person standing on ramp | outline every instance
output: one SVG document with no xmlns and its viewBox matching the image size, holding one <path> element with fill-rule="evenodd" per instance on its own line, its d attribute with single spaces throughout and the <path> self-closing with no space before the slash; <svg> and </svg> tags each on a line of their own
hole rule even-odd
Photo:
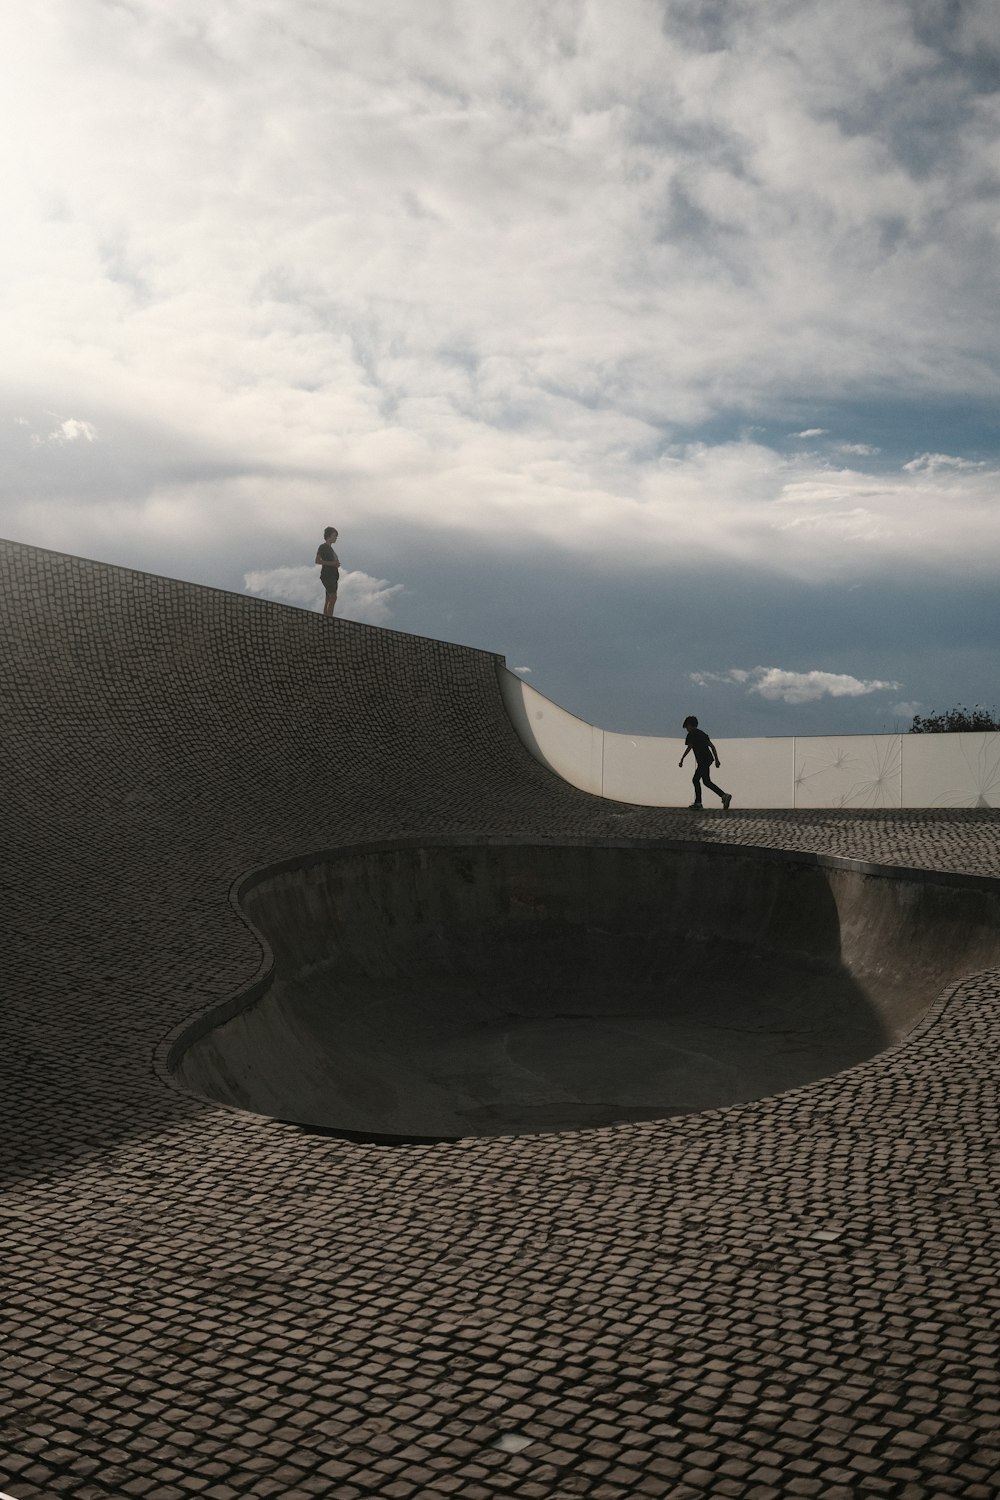
<svg viewBox="0 0 1000 1500">
<path fill-rule="evenodd" d="M 336 603 L 339 583 L 339 559 L 332 545 L 337 539 L 339 534 L 336 528 L 328 527 L 323 531 L 324 539 L 317 550 L 315 561 L 321 568 L 320 578 L 325 590 L 325 601 L 322 613 L 327 617 L 333 616 Z"/>
<path fill-rule="evenodd" d="M 715 767 L 719 767 L 721 763 L 714 745 L 706 733 L 698 727 L 698 719 L 694 716 L 687 716 L 683 722 L 683 726 L 687 732 L 685 743 L 686 747 L 679 763 L 681 768 L 689 751 L 693 751 L 697 768 L 693 778 L 694 794 L 695 799 L 690 808 L 699 810 L 702 806 L 702 783 L 721 797 L 723 810 L 728 810 L 733 797 L 714 784 L 710 778 L 713 760 Z"/>
</svg>

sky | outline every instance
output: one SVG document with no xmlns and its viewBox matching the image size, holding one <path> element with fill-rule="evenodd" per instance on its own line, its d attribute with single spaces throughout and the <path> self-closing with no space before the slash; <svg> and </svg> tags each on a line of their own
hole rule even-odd
<svg viewBox="0 0 1000 1500">
<path fill-rule="evenodd" d="M 608 730 L 673 735 L 691 712 L 716 736 L 865 733 L 907 728 L 914 713 L 1000 700 L 1000 8 L 990 0 L 340 0 L 38 0 L 0 15 L 0 183 L 6 231 L 0 240 L 0 535 L 313 610 L 323 605 L 314 555 L 325 525 L 338 526 L 343 616 L 497 651 L 541 693 Z"/>
</svg>

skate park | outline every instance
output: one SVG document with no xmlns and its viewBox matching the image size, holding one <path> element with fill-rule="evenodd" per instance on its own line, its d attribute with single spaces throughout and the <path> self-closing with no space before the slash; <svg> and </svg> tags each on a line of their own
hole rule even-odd
<svg viewBox="0 0 1000 1500">
<path fill-rule="evenodd" d="M 656 748 L 576 728 L 510 676 L 500 656 L 25 546 L 3 542 L 6 980 L 3 1003 L 5 1303 L 0 1385 L 0 1491 L 16 1500 L 46 1497 L 468 1497 L 888 1497 L 989 1499 L 1000 1485 L 995 1149 L 1000 987 L 1000 848 L 988 742 L 940 747 L 954 759 L 940 774 L 908 757 L 936 747 L 873 747 L 873 765 L 843 782 L 843 748 L 774 745 L 770 790 L 700 814 L 655 799 Z"/>
<path fill-rule="evenodd" d="M 175 1051 L 177 1077 L 196 1094 L 279 1118 L 381 1140 L 525 1134 L 689 1113 L 763 1098 L 840 1071 L 904 1038 L 950 979 L 1000 958 L 1000 907 L 984 892 L 758 854 L 602 845 L 421 845 L 351 854 L 283 871 L 255 883 L 240 902 L 275 954 L 274 982 L 233 1016 Z"/>
</svg>

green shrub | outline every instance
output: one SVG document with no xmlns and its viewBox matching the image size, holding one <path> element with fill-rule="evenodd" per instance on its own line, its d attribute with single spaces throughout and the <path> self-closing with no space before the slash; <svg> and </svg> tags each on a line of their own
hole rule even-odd
<svg viewBox="0 0 1000 1500">
<path fill-rule="evenodd" d="M 932 712 L 928 717 L 914 716 L 909 733 L 950 733 L 1000 730 L 1000 717 L 996 709 L 988 709 L 977 703 L 971 710 L 963 705 L 941 712 Z"/>
</svg>

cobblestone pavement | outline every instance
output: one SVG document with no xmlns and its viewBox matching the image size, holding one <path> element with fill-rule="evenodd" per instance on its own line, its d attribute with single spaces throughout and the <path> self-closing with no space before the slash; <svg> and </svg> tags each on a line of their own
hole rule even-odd
<svg viewBox="0 0 1000 1500">
<path fill-rule="evenodd" d="M 774 1500 L 784 1496 L 994 1499 L 1000 1489 L 996 1148 L 1000 972 L 969 976 L 951 988 L 902 1045 L 839 1076 L 766 1101 L 694 1116 L 572 1133 L 393 1148 L 359 1145 L 202 1103 L 166 1086 L 152 1060 L 167 1033 L 252 980 L 264 957 L 228 896 L 244 872 L 306 851 L 421 834 L 702 840 L 831 853 L 877 863 L 1000 877 L 997 813 L 676 813 L 604 804 L 561 784 L 527 757 L 501 711 L 493 656 L 6 543 L 1 545 L 4 954 L 0 1059 L 4 1105 L 0 1346 L 0 1489 L 20 1500 L 77 1500 L 409 1497 Z"/>
</svg>

